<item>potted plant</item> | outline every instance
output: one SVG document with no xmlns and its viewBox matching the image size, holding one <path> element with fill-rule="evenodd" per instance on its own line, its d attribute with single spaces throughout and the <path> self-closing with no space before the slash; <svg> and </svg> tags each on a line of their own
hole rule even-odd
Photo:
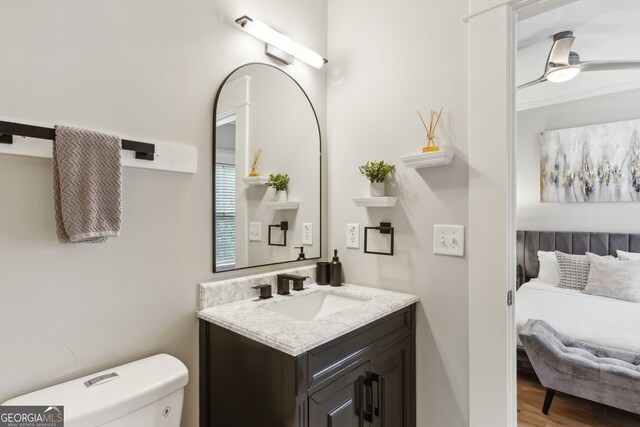
<svg viewBox="0 0 640 427">
<path fill-rule="evenodd" d="M 370 195 L 373 197 L 383 197 L 385 194 L 384 187 L 384 183 L 388 176 L 395 172 L 395 165 L 381 161 L 370 161 L 359 167 L 359 172 L 370 181 Z"/>
<path fill-rule="evenodd" d="M 289 176 L 286 174 L 281 174 L 270 174 L 268 181 L 266 184 L 267 186 L 272 187 L 276 190 L 276 195 L 275 200 L 279 202 L 287 201 L 287 189 L 289 182 Z"/>
</svg>

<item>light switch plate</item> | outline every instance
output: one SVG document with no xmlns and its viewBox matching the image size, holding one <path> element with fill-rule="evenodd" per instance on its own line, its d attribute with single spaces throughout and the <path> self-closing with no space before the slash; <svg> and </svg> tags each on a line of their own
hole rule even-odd
<svg viewBox="0 0 640 427">
<path fill-rule="evenodd" d="M 249 241 L 260 241 L 262 240 L 261 233 L 261 222 L 250 222 L 249 225 Z"/>
<path fill-rule="evenodd" d="M 465 230 L 463 225 L 434 225 L 433 244 L 433 250 L 434 254 L 464 257 Z"/>
<path fill-rule="evenodd" d="M 313 245 L 313 224 L 311 223 L 303 223 L 303 229 L 302 244 L 308 246 Z"/>
<path fill-rule="evenodd" d="M 359 224 L 346 224 L 346 247 L 353 249 L 360 249 L 360 228 Z"/>
</svg>

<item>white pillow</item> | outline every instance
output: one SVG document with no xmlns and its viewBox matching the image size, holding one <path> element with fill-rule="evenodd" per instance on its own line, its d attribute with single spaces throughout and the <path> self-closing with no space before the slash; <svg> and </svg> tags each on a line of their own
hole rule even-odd
<svg viewBox="0 0 640 427">
<path fill-rule="evenodd" d="M 539 251 L 537 252 L 539 263 L 539 268 L 538 279 L 547 283 L 557 286 L 560 281 L 560 271 L 558 262 L 554 251 L 547 252 L 543 251 Z"/>
<path fill-rule="evenodd" d="M 604 258 L 590 253 L 586 253 L 590 266 L 587 284 L 583 292 L 589 294 L 597 295 L 640 303 L 640 260 L 621 262 Z"/>
<path fill-rule="evenodd" d="M 617 250 L 617 255 L 619 259 L 624 261 L 635 260 L 640 260 L 640 253 L 636 253 L 626 252 L 619 250 Z"/>
</svg>

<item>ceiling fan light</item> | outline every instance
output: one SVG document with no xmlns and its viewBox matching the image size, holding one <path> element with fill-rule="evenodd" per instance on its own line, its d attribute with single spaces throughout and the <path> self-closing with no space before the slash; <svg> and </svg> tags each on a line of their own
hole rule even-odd
<svg viewBox="0 0 640 427">
<path fill-rule="evenodd" d="M 580 67 L 576 66 L 567 66 L 549 70 L 545 76 L 548 80 L 555 83 L 559 83 L 568 81 L 572 79 L 577 76 L 580 72 Z"/>
</svg>

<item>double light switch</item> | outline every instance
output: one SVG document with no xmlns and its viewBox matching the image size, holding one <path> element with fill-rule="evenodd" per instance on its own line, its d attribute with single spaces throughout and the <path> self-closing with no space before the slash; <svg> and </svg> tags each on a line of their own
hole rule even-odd
<svg viewBox="0 0 640 427">
<path fill-rule="evenodd" d="M 460 225 L 434 225 L 433 244 L 433 250 L 434 254 L 453 256 L 464 256 L 464 247 L 465 237 L 464 226 Z"/>
</svg>

